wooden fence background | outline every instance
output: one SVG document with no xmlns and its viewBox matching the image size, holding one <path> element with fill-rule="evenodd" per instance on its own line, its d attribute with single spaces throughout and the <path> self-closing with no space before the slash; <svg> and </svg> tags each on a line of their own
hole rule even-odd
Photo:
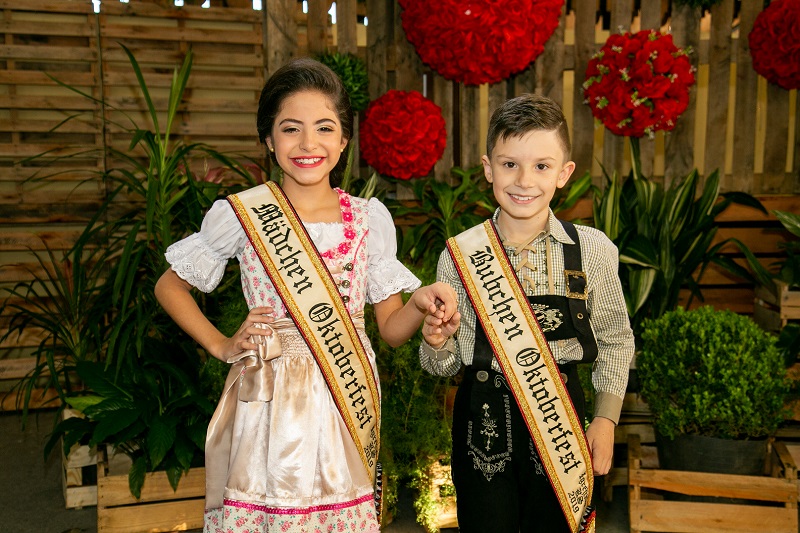
<svg viewBox="0 0 800 533">
<path fill-rule="evenodd" d="M 570 123 L 578 175 L 588 170 L 599 179 L 602 166 L 627 172 L 630 165 L 624 141 L 596 125 L 580 93 L 587 62 L 612 31 L 656 28 L 671 32 L 678 47 L 691 46 L 698 77 L 689 108 L 672 133 L 642 141 L 643 169 L 655 179 L 674 179 L 696 167 L 704 173 L 721 168 L 724 188 L 768 196 L 769 207 L 800 211 L 800 124 L 796 91 L 786 91 L 767 83 L 754 72 L 746 38 L 764 2 L 723 0 L 709 12 L 673 5 L 667 0 L 572 0 L 564 5 L 561 24 L 534 65 L 506 81 L 489 86 L 469 87 L 445 80 L 423 65 L 403 33 L 397 0 L 336 0 L 336 24 L 332 24 L 330 0 L 308 0 L 306 14 L 298 0 L 263 0 L 264 10 L 253 10 L 251 0 L 212 0 L 208 10 L 193 4 L 176 8 L 171 1 L 103 0 L 96 14 L 91 0 L 0 0 L 0 289 L 28 279 L 39 267 L 30 252 L 43 253 L 45 244 L 55 250 L 67 249 L 106 194 L 102 179 L 87 179 L 87 170 L 102 171 L 108 163 L 101 154 L 104 146 L 124 147 L 131 138 L 122 127 L 109 125 L 101 116 L 126 124 L 126 114 L 141 125 L 149 124 L 132 71 L 119 42 L 130 48 L 140 63 L 159 109 L 165 108 L 171 74 L 190 46 L 194 53 L 194 67 L 175 133 L 188 142 L 203 141 L 218 149 L 262 157 L 254 126 L 258 95 L 266 77 L 290 58 L 330 51 L 354 53 L 366 60 L 372 99 L 392 88 L 421 91 L 440 106 L 448 125 L 448 146 L 434 173 L 447 180 L 452 166 L 470 167 L 479 163 L 490 113 L 504 99 L 525 92 L 541 92 L 561 102 Z M 772 217 L 732 210 L 725 230 L 751 244 L 766 262 L 777 253 L 777 243 L 785 237 Z M 719 305 L 751 313 L 753 288 L 723 277 L 708 281 L 711 289 L 721 288 Z M 17 358 L 41 336 L 27 331 L 25 338 L 0 346 L 0 379 L 16 373 L 3 365 Z M 58 177 L 42 181 L 30 179 L 49 158 L 48 174 L 58 171 Z M 82 90 L 95 100 L 80 96 L 56 83 L 53 78 Z M 57 156 L 77 152 L 84 154 L 64 161 Z M 56 129 L 52 129 L 74 114 L 79 117 Z M 29 159 L 44 152 L 53 157 Z M 0 332 L 9 318 L 0 317 Z M 728 291 L 733 283 L 739 292 Z"/>
</svg>

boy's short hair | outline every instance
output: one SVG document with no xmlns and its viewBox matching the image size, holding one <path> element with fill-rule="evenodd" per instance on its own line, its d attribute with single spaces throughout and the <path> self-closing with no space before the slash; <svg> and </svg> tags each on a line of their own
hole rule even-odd
<svg viewBox="0 0 800 533">
<path fill-rule="evenodd" d="M 498 139 L 505 141 L 508 137 L 520 137 L 535 130 L 555 131 L 565 155 L 565 161 L 570 159 L 571 151 L 571 143 L 566 119 L 560 106 L 550 98 L 538 94 L 528 93 L 508 100 L 498 107 L 491 116 L 487 137 L 487 156 L 490 157 Z"/>
</svg>

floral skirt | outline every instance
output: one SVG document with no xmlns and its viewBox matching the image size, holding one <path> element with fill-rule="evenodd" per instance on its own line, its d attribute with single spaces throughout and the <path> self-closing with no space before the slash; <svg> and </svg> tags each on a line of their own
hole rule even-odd
<svg viewBox="0 0 800 533">
<path fill-rule="evenodd" d="M 320 370 L 309 349 L 294 326 L 275 328 L 281 342 L 281 355 L 265 362 L 270 366 L 274 385 L 267 401 L 241 401 L 240 386 L 246 371 L 233 366 L 222 398 L 209 428 L 206 453 L 207 489 L 204 533 L 286 533 L 361 532 L 380 531 L 372 483 Z M 361 329 L 361 335 L 374 370 L 374 355 Z"/>
</svg>

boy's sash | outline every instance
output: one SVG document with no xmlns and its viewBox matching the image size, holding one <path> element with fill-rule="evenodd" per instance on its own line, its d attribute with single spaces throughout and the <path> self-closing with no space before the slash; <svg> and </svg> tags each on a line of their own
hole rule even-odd
<svg viewBox="0 0 800 533">
<path fill-rule="evenodd" d="M 336 286 L 327 268 L 290 203 L 278 185 L 273 182 L 227 197 L 233 208 L 281 299 L 309 347 L 323 374 L 340 413 L 347 426 L 370 478 L 374 483 L 380 433 L 380 403 L 376 379 L 356 329 Z"/>
<path fill-rule="evenodd" d="M 587 510 L 592 498 L 593 478 L 590 455 L 581 423 L 578 419 L 554 358 L 491 221 L 487 221 L 448 240 L 447 245 L 464 286 L 518 405 L 562 509 L 573 532 L 594 530 L 594 516 Z"/>
</svg>

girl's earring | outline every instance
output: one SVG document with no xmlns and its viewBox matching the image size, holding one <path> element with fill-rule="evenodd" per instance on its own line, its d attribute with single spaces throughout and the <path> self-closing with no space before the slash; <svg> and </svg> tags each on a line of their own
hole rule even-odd
<svg viewBox="0 0 800 533">
<path fill-rule="evenodd" d="M 274 153 L 274 147 L 270 146 L 269 147 L 269 151 L 273 153 Z"/>
</svg>

